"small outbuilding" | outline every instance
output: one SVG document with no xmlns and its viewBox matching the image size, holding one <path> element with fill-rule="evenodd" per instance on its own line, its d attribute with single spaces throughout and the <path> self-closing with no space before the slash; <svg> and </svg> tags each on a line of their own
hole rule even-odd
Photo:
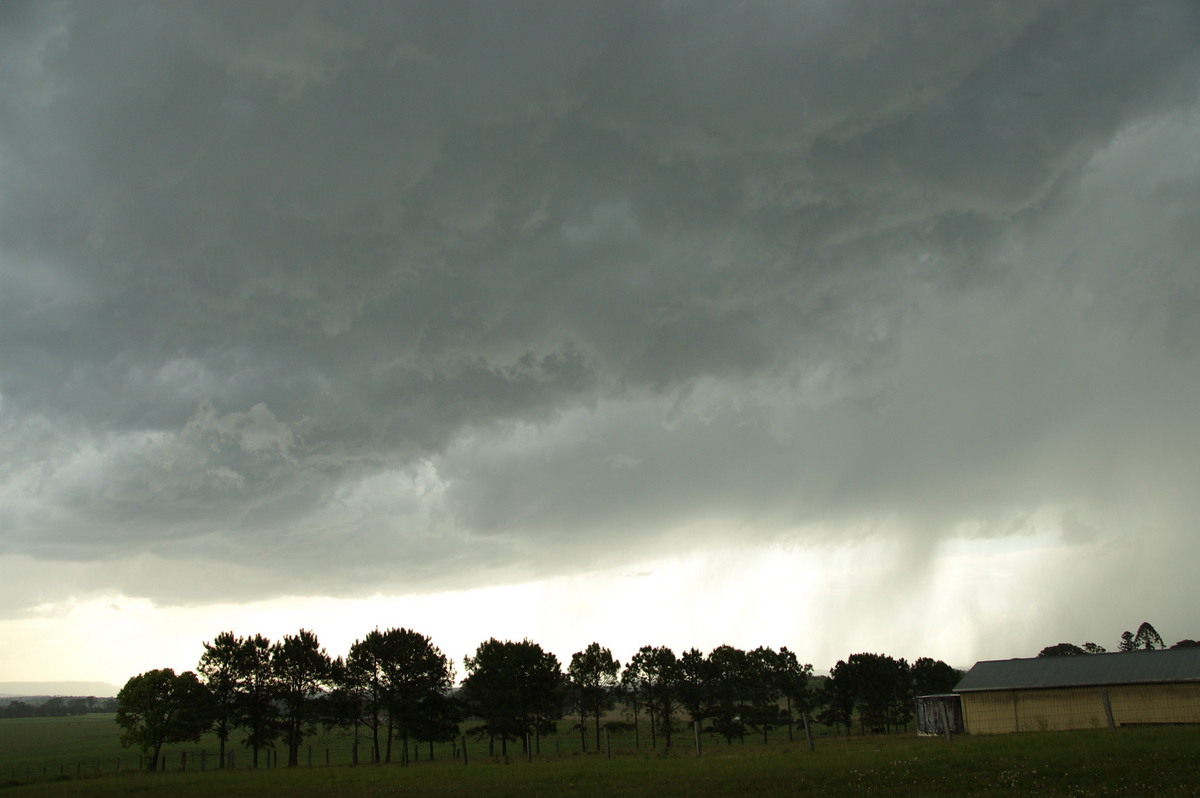
<svg viewBox="0 0 1200 798">
<path fill-rule="evenodd" d="M 1139 724 L 1200 724 L 1200 648 L 1111 653 L 977 662 L 953 690 L 961 697 L 964 725 L 968 734 L 980 734 L 1115 727 Z"/>
<path fill-rule="evenodd" d="M 917 696 L 915 702 L 917 733 L 922 736 L 937 736 L 961 734 L 964 730 L 960 696 L 954 693 Z"/>
</svg>

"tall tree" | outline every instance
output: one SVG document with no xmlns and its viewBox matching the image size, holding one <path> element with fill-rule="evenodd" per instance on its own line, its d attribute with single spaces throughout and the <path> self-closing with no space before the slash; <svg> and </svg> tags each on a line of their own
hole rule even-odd
<svg viewBox="0 0 1200 798">
<path fill-rule="evenodd" d="M 660 646 L 651 649 L 647 661 L 647 674 L 653 693 L 653 704 L 656 708 L 659 727 L 666 747 L 671 747 L 674 718 L 678 703 L 678 694 L 681 675 L 679 660 L 670 647 Z"/>
<path fill-rule="evenodd" d="M 677 702 L 676 692 L 679 675 L 678 661 L 673 651 L 667 647 L 643 646 L 633 655 L 622 676 L 623 683 L 630 689 L 639 691 L 649 717 L 652 747 L 656 747 L 659 733 L 663 735 L 665 743 L 669 748 L 671 743 L 672 721 Z"/>
<path fill-rule="evenodd" d="M 750 670 L 749 659 L 745 651 L 728 645 L 720 645 L 707 656 L 706 667 L 707 706 L 704 714 L 712 718 L 715 729 L 724 736 L 727 744 L 731 744 L 734 737 L 741 737 L 744 733 L 744 719 L 749 709 L 745 699 L 750 686 Z"/>
<path fill-rule="evenodd" d="M 129 679 L 117 695 L 116 721 L 124 730 L 121 739 L 123 746 L 138 746 L 148 757 L 147 766 L 150 771 L 157 771 L 162 746 L 169 743 L 197 741 L 211 723 L 211 695 L 190 670 L 177 675 L 171 668 L 149 671 Z"/>
<path fill-rule="evenodd" d="M 428 734 L 440 734 L 444 729 L 442 716 L 453 708 L 440 700 L 453 684 L 453 668 L 449 661 L 428 637 L 409 629 L 387 629 L 379 635 L 377 653 L 384 701 L 389 719 L 389 743 L 386 761 L 390 761 L 390 738 L 395 734 L 403 744 L 402 762 L 408 764 L 411 739 L 426 740 Z"/>
<path fill-rule="evenodd" d="M 358 719 L 370 730 L 372 742 L 371 761 L 377 763 L 383 760 L 383 749 L 380 742 L 380 731 L 386 721 L 391 722 L 386 708 L 388 699 L 386 684 L 386 642 L 381 631 L 376 629 L 351 645 L 345 661 L 345 668 L 341 673 L 343 690 L 353 697 L 353 706 L 359 712 Z M 385 740 L 390 741 L 392 726 L 388 725 Z"/>
<path fill-rule="evenodd" d="M 365 718 L 367 710 L 366 703 L 361 687 L 349 670 L 344 659 L 338 656 L 331 664 L 331 689 L 323 705 L 322 722 L 326 729 L 337 727 L 351 730 L 352 738 L 352 763 L 358 765 L 362 726 L 366 725 Z"/>
<path fill-rule="evenodd" d="M 858 713 L 860 724 L 873 730 L 883 730 L 906 723 L 911 714 L 912 682 L 909 666 L 904 659 L 896 660 L 889 656 L 869 653 L 852 654 L 846 661 L 839 661 L 831 672 L 835 695 L 841 701 L 850 700 Z"/>
<path fill-rule="evenodd" d="M 508 740 L 523 740 L 530 731 L 539 736 L 550 730 L 561 713 L 562 672 L 557 658 L 530 641 L 499 641 L 493 638 L 480 644 L 474 655 L 464 658 L 467 675 L 461 688 L 470 711 L 484 720 L 482 731 L 493 739 L 500 738 L 502 753 L 506 754 Z"/>
<path fill-rule="evenodd" d="M 420 702 L 411 731 L 413 739 L 426 742 L 429 747 L 429 759 L 433 759 L 434 742 L 452 742 L 458 739 L 459 725 L 463 719 L 462 704 L 451 693 L 438 691 L 432 692 Z"/>
<path fill-rule="evenodd" d="M 821 722 L 834 727 L 836 734 L 839 728 L 845 728 L 847 735 L 851 732 L 857 692 L 857 686 L 845 662 L 839 661 L 830 672 L 829 678 L 824 679 L 822 687 L 824 707 L 817 717 Z"/>
<path fill-rule="evenodd" d="M 1166 645 L 1163 639 L 1155 629 L 1149 622 L 1143 622 L 1138 628 L 1134 638 L 1134 646 L 1136 649 L 1149 650 L 1158 650 L 1165 649 Z"/>
<path fill-rule="evenodd" d="M 286 635 L 272 646 L 270 652 L 270 667 L 282 712 L 280 718 L 283 737 L 288 749 L 287 767 L 296 767 L 299 763 L 299 750 L 305 736 L 313 732 L 320 714 L 319 700 L 330 681 L 333 663 L 313 632 L 302 629 L 295 635 Z"/>
<path fill-rule="evenodd" d="M 640 750 L 640 739 L 641 727 L 640 718 L 641 710 L 645 708 L 645 687 L 644 676 L 640 670 L 627 665 L 621 672 L 619 680 L 618 694 L 632 715 L 633 721 L 635 750 Z M 653 726 L 653 714 L 651 714 L 651 726 Z"/>
<path fill-rule="evenodd" d="M 785 701 L 785 715 L 788 728 L 788 739 L 792 740 L 793 730 L 793 711 L 798 710 L 803 713 L 805 725 L 813 704 L 813 697 L 809 688 L 809 680 L 813 672 L 813 665 L 800 663 L 796 655 L 786 647 L 781 647 L 777 653 L 773 676 L 779 690 Z"/>
<path fill-rule="evenodd" d="M 543 651 L 539 645 L 526 640 L 517 646 L 517 657 L 522 675 L 522 682 L 528 684 L 531 696 L 527 701 L 530 727 L 534 733 L 536 750 L 540 752 L 540 737 L 556 732 L 558 720 L 563 716 L 565 700 L 565 678 L 558 659 L 554 654 Z"/>
<path fill-rule="evenodd" d="M 707 717 L 708 691 L 708 663 L 703 654 L 696 648 L 691 648 L 681 654 L 677 662 L 678 683 L 677 692 L 679 705 L 688 713 L 690 720 L 694 723 L 702 723 Z"/>
<path fill-rule="evenodd" d="M 237 725 L 246 732 L 242 743 L 252 751 L 252 767 L 258 767 L 260 751 L 270 746 L 279 734 L 279 714 L 276 702 L 276 688 L 271 665 L 271 642 L 260 634 L 242 639 L 242 651 L 238 659 L 240 670 L 238 674 L 239 692 Z"/>
<path fill-rule="evenodd" d="M 226 767 L 226 747 L 228 739 L 237 721 L 240 690 L 240 675 L 244 669 L 241 663 L 244 642 L 230 631 L 218 634 L 211 643 L 203 643 L 204 652 L 196 668 L 212 696 L 213 731 L 217 737 L 219 749 L 219 768 Z"/>
<path fill-rule="evenodd" d="M 582 728 L 585 715 L 591 715 L 594 719 L 596 751 L 600 746 L 600 727 L 602 714 L 615 705 L 615 691 L 620 664 L 613 657 L 610 650 L 594 642 L 583 651 L 574 653 L 567 673 L 569 682 L 577 698 Z M 586 751 L 586 737 L 582 749 Z"/>
</svg>

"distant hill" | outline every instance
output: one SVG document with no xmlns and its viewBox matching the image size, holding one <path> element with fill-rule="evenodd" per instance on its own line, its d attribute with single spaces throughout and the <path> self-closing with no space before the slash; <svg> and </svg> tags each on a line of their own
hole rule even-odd
<svg viewBox="0 0 1200 798">
<path fill-rule="evenodd" d="M 97 697 L 115 697 L 120 689 L 112 684 L 100 682 L 61 681 L 59 682 L 0 682 L 0 697 L 64 696 Z"/>
</svg>

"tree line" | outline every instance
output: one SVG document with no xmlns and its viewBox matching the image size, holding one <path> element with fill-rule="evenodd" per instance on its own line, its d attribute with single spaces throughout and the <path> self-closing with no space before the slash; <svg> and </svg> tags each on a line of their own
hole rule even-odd
<svg viewBox="0 0 1200 798">
<path fill-rule="evenodd" d="M 273 642 L 260 635 L 241 637 L 225 631 L 206 643 L 195 671 L 153 670 L 130 678 L 117 696 L 117 721 L 123 728 L 122 742 L 143 749 L 148 769 L 157 769 L 163 745 L 196 740 L 210 729 L 218 739 L 220 766 L 225 767 L 227 742 L 236 737 L 250 752 L 252 766 L 258 767 L 260 753 L 280 743 L 287 751 L 287 766 L 297 766 L 302 742 L 320 727 L 344 729 L 353 734 L 355 763 L 362 752 L 370 762 L 408 762 L 412 745 L 437 743 L 457 741 L 464 720 L 476 721 L 466 733 L 488 740 L 489 753 L 507 754 L 510 742 L 538 752 L 543 738 L 557 732 L 564 717 L 575 723 L 582 751 L 599 750 L 605 715 L 621 704 L 637 748 L 648 731 L 650 746 L 669 745 L 682 720 L 721 736 L 727 743 L 781 729 L 791 740 L 797 722 L 810 733 L 809 722 L 821 722 L 837 729 L 881 732 L 908 726 L 915 695 L 949 692 L 963 674 L 940 660 L 921 658 L 912 663 L 880 654 L 859 653 L 837 663 L 828 676 L 818 676 L 787 647 L 745 650 L 722 644 L 706 655 L 694 647 L 678 655 L 666 646 L 642 646 L 624 666 L 597 642 L 574 654 L 565 669 L 556 656 L 532 641 L 486 640 L 464 659 L 465 677 L 456 689 L 454 664 L 424 635 L 408 629 L 373 630 L 353 643 L 345 657 L 331 658 L 311 631 L 303 630 Z"/>
<path fill-rule="evenodd" d="M 1147 650 L 1162 650 L 1168 648 L 1163 638 L 1150 622 L 1143 622 L 1135 632 L 1127 630 L 1122 633 L 1119 640 L 1117 652 L 1125 652 Z M 1038 654 L 1038 658 L 1058 656 L 1075 656 L 1088 654 L 1107 653 L 1106 648 L 1093 642 L 1085 642 L 1081 646 L 1066 641 L 1042 649 Z M 1192 639 L 1182 639 L 1169 647 L 1172 649 L 1200 647 L 1200 642 Z"/>
<path fill-rule="evenodd" d="M 115 713 L 117 706 L 115 698 L 106 698 L 71 696 L 55 696 L 44 698 L 27 697 L 29 700 L 15 699 L 0 702 L 0 718 L 59 717 L 74 716 L 92 713 Z"/>
</svg>

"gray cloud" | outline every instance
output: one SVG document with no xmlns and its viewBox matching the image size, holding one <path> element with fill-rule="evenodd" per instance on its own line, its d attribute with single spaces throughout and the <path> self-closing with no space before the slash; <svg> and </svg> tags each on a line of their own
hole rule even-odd
<svg viewBox="0 0 1200 798">
<path fill-rule="evenodd" d="M 1068 538 L 1126 540 L 1136 533 L 1163 559 L 1187 538 L 1197 508 L 1183 477 L 1196 470 L 1197 312 L 1197 10 L 1191 2 L 896 5 L 565 3 L 288 5 L 62 2 L 4 6 L 0 126 L 0 553 L 49 561 L 109 561 L 104 577 L 69 578 L 165 601 L 201 601 L 215 589 L 209 574 L 231 568 L 220 588 L 242 597 L 471 586 L 724 542 L 793 539 L 801 528 L 848 536 L 889 529 L 921 553 L 950 534 L 1011 535 L 1038 508 L 1059 508 Z M 1152 507 L 1119 498 L 1135 488 L 1156 497 Z"/>
</svg>

